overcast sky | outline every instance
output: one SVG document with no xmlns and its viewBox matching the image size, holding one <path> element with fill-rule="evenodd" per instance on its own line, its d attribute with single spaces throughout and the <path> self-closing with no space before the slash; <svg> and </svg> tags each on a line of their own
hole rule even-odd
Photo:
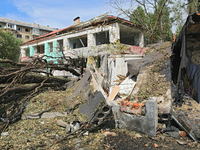
<svg viewBox="0 0 200 150">
<path fill-rule="evenodd" d="M 46 26 L 49 25 L 50 27 L 59 28 L 64 28 L 73 24 L 73 19 L 77 17 L 78 15 L 81 19 L 81 21 L 86 21 L 92 18 L 105 13 L 109 11 L 107 5 L 106 0 L 0 0 L 0 15 L 1 17 L 20 21 L 32 23 L 35 23 Z"/>
</svg>

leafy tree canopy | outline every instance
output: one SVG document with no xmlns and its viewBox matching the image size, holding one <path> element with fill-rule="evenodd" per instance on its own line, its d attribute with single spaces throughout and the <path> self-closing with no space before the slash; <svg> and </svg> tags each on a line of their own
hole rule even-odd
<svg viewBox="0 0 200 150">
<path fill-rule="evenodd" d="M 0 31 L 0 59 L 9 59 L 14 61 L 18 61 L 20 53 L 20 45 L 22 42 L 22 40 L 21 39 L 17 39 L 17 38 L 13 36 L 13 34 L 8 31 L 4 31 L 2 28 Z"/>
</svg>

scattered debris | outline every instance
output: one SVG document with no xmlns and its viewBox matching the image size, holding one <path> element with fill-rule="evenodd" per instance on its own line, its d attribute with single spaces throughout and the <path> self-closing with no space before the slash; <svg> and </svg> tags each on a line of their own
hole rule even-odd
<svg viewBox="0 0 200 150">
<path fill-rule="evenodd" d="M 84 139 L 97 140 L 103 148 L 112 149 L 116 146 L 122 148 L 120 141 L 126 142 L 127 141 L 135 143 L 144 139 L 143 146 L 147 148 L 155 148 L 166 147 L 162 142 L 158 143 L 159 140 L 164 141 L 168 139 L 173 139 L 172 141 L 181 145 L 188 146 L 187 142 L 181 140 L 189 137 L 196 142 L 200 140 L 199 121 L 199 115 L 200 107 L 191 97 L 191 95 L 187 95 L 181 87 L 186 83 L 179 82 L 178 88 L 171 83 L 171 54 L 170 43 L 160 43 L 147 46 L 146 56 L 137 56 L 119 53 L 111 54 L 104 54 L 95 58 L 92 57 L 88 59 L 88 66 L 95 70 L 85 70 L 84 74 L 68 82 L 62 83 L 62 89 L 66 96 L 65 98 L 61 97 L 57 97 L 55 101 L 50 102 L 49 98 L 45 99 L 43 96 L 33 101 L 30 100 L 31 105 L 35 105 L 32 109 L 28 111 L 28 103 L 25 105 L 20 104 L 20 109 L 11 115 L 9 111 L 2 113 L 0 120 L 3 125 L 14 122 L 13 118 L 17 118 L 26 125 L 29 121 L 33 121 L 43 129 L 39 129 L 35 126 L 29 127 L 29 130 L 34 130 L 28 140 L 26 139 L 27 143 L 33 143 L 33 138 L 40 135 L 45 136 L 45 142 L 39 143 L 39 147 L 46 146 L 50 143 L 51 147 L 55 147 L 63 142 L 67 142 L 66 147 L 78 149 L 85 149 L 85 143 L 89 143 Z M 49 124 L 56 125 L 52 127 L 52 131 L 58 129 L 53 135 L 48 129 Z M 45 79 L 39 86 L 44 86 L 49 79 Z M 10 136 L 9 132 L 4 132 L 0 135 Z M 40 110 L 33 111 L 37 106 L 42 106 Z M 19 129 L 20 134 L 22 135 L 27 131 Z M 149 136 L 143 136 L 139 133 L 147 134 Z M 24 99 L 23 104 L 28 101 Z M 178 90 L 173 90 L 175 86 Z M 65 108 L 61 112 L 61 107 Z M 5 114 L 9 114 L 8 119 Z M 138 144 L 136 148 L 141 148 Z M 174 99 L 174 105 L 171 104 Z M 5 94 L 1 91 L 2 96 Z M 6 97 L 7 101 L 10 98 Z M 53 122 L 49 123 L 50 119 Z M 116 142 L 114 145 L 112 141 Z M 177 142 L 174 138 L 178 139 Z M 62 127 L 67 129 L 59 128 Z M 102 64 L 102 66 L 97 65 Z"/>
<path fill-rule="evenodd" d="M 61 120 L 57 120 L 56 124 L 59 126 L 66 128 L 67 125 L 63 120 L 59 119 Z"/>
<path fill-rule="evenodd" d="M 1 136 L 8 136 L 9 134 L 9 132 L 5 132 L 1 133 Z"/>
<path fill-rule="evenodd" d="M 136 133 L 135 136 L 137 138 L 142 138 L 142 136 L 138 133 Z"/>
<path fill-rule="evenodd" d="M 104 132 L 104 136 L 117 136 L 117 134 L 113 132 Z"/>
<path fill-rule="evenodd" d="M 21 120 L 22 119 L 31 119 L 46 118 L 54 118 L 60 116 L 67 116 L 67 113 L 66 112 L 62 113 L 56 112 L 45 112 L 47 113 L 42 113 L 41 117 L 39 114 L 41 113 L 27 114 L 22 114 Z"/>
<path fill-rule="evenodd" d="M 186 142 L 181 140 L 177 140 L 177 143 L 181 145 L 186 145 L 187 143 Z"/>
<path fill-rule="evenodd" d="M 111 93 L 108 98 L 110 101 L 113 101 L 120 89 L 120 87 L 116 85 L 113 89 Z"/>
</svg>

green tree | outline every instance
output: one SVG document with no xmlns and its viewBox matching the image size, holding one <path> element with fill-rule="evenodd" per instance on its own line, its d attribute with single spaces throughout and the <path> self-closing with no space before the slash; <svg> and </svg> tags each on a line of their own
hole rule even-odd
<svg viewBox="0 0 200 150">
<path fill-rule="evenodd" d="M 17 39 L 17 38 L 13 36 L 13 34 L 8 31 L 5 31 L 1 29 L 0 32 L 0 59 L 9 59 L 15 61 L 15 62 L 19 60 L 20 50 L 20 45 L 22 42 L 22 40 L 21 39 Z"/>
<path fill-rule="evenodd" d="M 173 2 L 170 0 L 109 0 L 110 6 L 116 10 L 117 10 L 119 14 L 122 14 L 129 18 L 133 22 L 141 25 L 141 27 L 145 30 L 145 34 L 147 35 L 150 42 L 147 43 L 152 43 L 157 42 L 161 40 L 164 41 L 172 39 L 172 35 L 170 19 L 170 9 L 169 4 L 170 6 Z"/>
<path fill-rule="evenodd" d="M 199 9 L 200 7 L 200 0 L 186 0 L 189 2 L 185 5 L 187 5 L 188 13 L 188 14 L 197 13 L 195 12 L 200 11 Z"/>
<path fill-rule="evenodd" d="M 161 40 L 164 41 L 168 41 L 172 40 L 172 36 L 173 37 L 171 29 L 172 27 L 170 19 L 170 14 L 168 5 L 163 7 L 165 1 L 163 0 L 159 0 L 157 5 L 155 5 L 156 7 L 156 9 L 154 9 L 154 12 L 150 12 L 147 14 L 146 15 L 145 11 L 142 6 L 139 6 L 133 11 L 131 16 L 130 17 L 130 21 L 137 24 L 142 24 L 145 29 L 149 30 L 153 30 L 155 31 L 151 31 L 150 34 L 145 34 L 145 39 L 147 39 L 149 40 L 144 42 L 148 43 L 152 43 L 157 42 Z M 160 14 L 160 17 L 158 17 L 158 14 Z"/>
</svg>

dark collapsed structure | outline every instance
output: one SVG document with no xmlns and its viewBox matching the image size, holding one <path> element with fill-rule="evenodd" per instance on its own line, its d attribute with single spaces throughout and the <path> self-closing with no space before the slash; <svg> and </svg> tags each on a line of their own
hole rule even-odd
<svg viewBox="0 0 200 150">
<path fill-rule="evenodd" d="M 172 46 L 173 55 L 172 58 L 172 67 L 173 65 L 172 72 L 172 79 L 174 83 L 178 83 L 179 85 L 184 87 L 184 91 L 187 93 L 199 103 L 200 103 L 200 52 L 200 13 L 195 13 L 190 15 L 189 15 L 179 35 L 176 39 Z"/>
</svg>

